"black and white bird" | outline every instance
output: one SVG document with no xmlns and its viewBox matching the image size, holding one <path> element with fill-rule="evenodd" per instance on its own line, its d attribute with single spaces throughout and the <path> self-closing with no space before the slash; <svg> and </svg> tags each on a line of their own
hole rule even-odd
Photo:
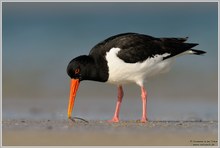
<svg viewBox="0 0 220 148">
<path fill-rule="evenodd" d="M 188 38 L 157 38 L 150 36 L 142 34 L 134 33 L 125 33 L 110 37 L 94 46 L 90 51 L 89 55 L 82 55 L 77 57 L 70 61 L 67 67 L 67 72 L 71 79 L 70 90 L 70 94 L 68 110 L 68 118 L 71 118 L 71 115 L 74 104 L 76 93 L 78 89 L 79 83 L 84 80 L 88 80 L 111 83 L 118 86 L 118 98 L 114 115 L 111 122 L 119 122 L 119 116 L 120 106 L 122 101 L 123 95 L 123 90 L 122 85 L 128 83 L 135 83 L 141 88 L 142 108 L 143 109 L 142 114 L 141 122 L 145 122 L 148 120 L 147 115 L 147 93 L 144 87 L 144 81 L 150 77 L 154 76 L 161 73 L 168 72 L 174 59 L 180 55 L 191 54 L 200 55 L 206 53 L 205 51 L 197 50 L 192 48 L 199 44 L 195 43 L 184 43 Z"/>
</svg>

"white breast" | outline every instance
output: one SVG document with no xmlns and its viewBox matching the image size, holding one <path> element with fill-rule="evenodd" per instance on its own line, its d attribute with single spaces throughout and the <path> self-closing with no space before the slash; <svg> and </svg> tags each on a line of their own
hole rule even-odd
<svg viewBox="0 0 220 148">
<path fill-rule="evenodd" d="M 109 77 L 107 82 L 115 84 L 122 84 L 132 82 L 134 82 L 141 86 L 143 85 L 144 81 L 147 77 L 150 77 L 160 73 L 167 72 L 170 68 L 170 66 L 172 61 L 173 60 L 169 59 L 163 61 L 163 57 L 169 56 L 171 54 L 167 53 L 166 53 L 162 55 L 156 55 L 153 57 L 149 58 L 142 62 L 134 63 L 126 63 L 117 56 L 117 53 L 122 49 L 118 48 L 113 48 L 108 52 L 106 54 L 106 58 L 109 70 Z"/>
</svg>

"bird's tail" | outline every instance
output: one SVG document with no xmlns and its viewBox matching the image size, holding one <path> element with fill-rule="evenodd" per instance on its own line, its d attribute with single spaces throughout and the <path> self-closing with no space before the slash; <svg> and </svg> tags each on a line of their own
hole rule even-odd
<svg viewBox="0 0 220 148">
<path fill-rule="evenodd" d="M 186 50 L 185 54 L 186 53 L 198 55 L 202 55 L 206 53 L 206 51 L 199 50 L 195 49 L 191 49 L 199 44 L 196 43 L 184 43 L 184 47 L 182 43 L 182 45 L 183 49 L 187 49 L 188 48 L 188 50 Z"/>
<path fill-rule="evenodd" d="M 193 54 L 198 55 L 202 55 L 206 53 L 207 52 L 200 50 L 192 49 L 189 51 Z"/>
</svg>

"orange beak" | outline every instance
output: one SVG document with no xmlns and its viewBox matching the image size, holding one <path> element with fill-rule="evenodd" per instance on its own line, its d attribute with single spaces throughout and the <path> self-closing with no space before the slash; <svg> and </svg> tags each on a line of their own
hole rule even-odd
<svg viewBox="0 0 220 148">
<path fill-rule="evenodd" d="M 72 110 L 74 106 L 75 99 L 77 90 L 78 90 L 79 84 L 79 79 L 71 79 L 70 90 L 69 102 L 68 109 L 68 113 L 67 113 L 69 120 L 71 118 Z"/>
</svg>

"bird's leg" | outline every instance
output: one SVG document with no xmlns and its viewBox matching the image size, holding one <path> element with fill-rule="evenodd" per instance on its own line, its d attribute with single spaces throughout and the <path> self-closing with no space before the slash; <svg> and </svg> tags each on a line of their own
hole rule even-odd
<svg viewBox="0 0 220 148">
<path fill-rule="evenodd" d="M 145 86 L 141 86 L 141 90 L 142 104 L 143 109 L 142 112 L 142 117 L 141 121 L 142 123 L 146 123 L 148 119 L 147 118 L 147 111 L 146 113 L 147 109 L 147 105 L 146 107 L 147 101 L 147 93 L 144 87 Z"/>
<path fill-rule="evenodd" d="M 122 85 L 119 85 L 118 88 L 118 98 L 115 111 L 114 115 L 112 119 L 113 120 L 108 121 L 111 122 L 119 122 L 119 116 L 120 108 L 123 96 L 123 90 Z"/>
</svg>

